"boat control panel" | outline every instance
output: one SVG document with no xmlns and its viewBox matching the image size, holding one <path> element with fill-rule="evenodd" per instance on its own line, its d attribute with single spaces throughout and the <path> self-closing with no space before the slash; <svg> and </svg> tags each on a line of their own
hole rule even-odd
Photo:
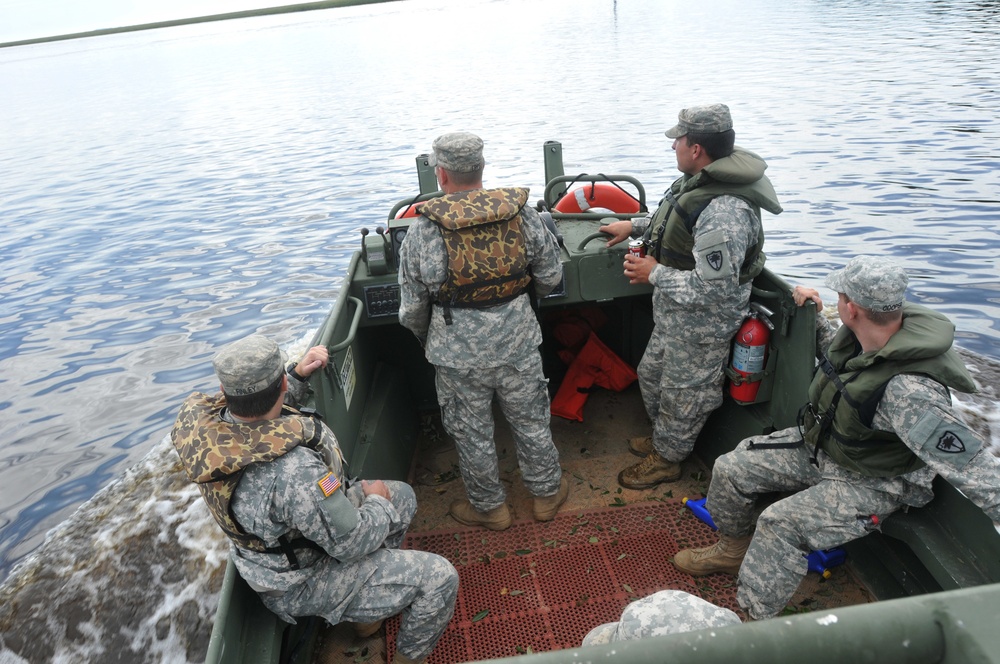
<svg viewBox="0 0 1000 664">
<path fill-rule="evenodd" d="M 366 316 L 370 319 L 394 316 L 398 313 L 400 305 L 400 288 L 398 284 L 369 285 L 363 288 L 365 312 Z"/>
</svg>

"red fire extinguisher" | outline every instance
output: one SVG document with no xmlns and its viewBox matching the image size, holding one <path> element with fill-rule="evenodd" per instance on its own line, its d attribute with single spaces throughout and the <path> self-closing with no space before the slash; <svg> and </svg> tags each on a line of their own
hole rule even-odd
<svg viewBox="0 0 1000 664">
<path fill-rule="evenodd" d="M 731 376 L 729 391 L 732 398 L 740 404 L 754 403 L 760 386 L 760 376 L 753 380 L 746 379 L 763 371 L 766 363 L 770 332 L 774 329 L 774 325 L 768 318 L 773 312 L 756 302 L 751 302 L 750 313 L 736 334 L 733 347 L 731 368 L 737 377 Z"/>
</svg>

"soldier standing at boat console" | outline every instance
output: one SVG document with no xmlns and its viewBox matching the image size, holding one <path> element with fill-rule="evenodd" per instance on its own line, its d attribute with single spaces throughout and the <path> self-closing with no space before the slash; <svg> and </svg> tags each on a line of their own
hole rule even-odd
<svg viewBox="0 0 1000 664">
<path fill-rule="evenodd" d="M 412 487 L 399 481 L 348 482 L 341 450 L 333 432 L 320 420 L 293 409 L 308 393 L 306 378 L 329 361 L 326 347 L 311 347 L 298 364 L 286 370 L 283 354 L 275 342 L 257 334 L 227 345 L 212 360 L 223 391 L 214 396 L 195 392 L 184 402 L 170 436 L 190 479 L 197 483 L 212 514 L 232 543 L 231 556 L 243 579 L 258 593 L 264 605 L 287 623 L 301 616 L 321 616 L 330 623 L 353 622 L 359 637 L 374 634 L 386 618 L 405 610 L 397 640 L 396 663 L 423 661 L 433 649 L 453 615 L 458 586 L 458 573 L 447 559 L 432 553 L 399 549 L 417 506 Z"/>
<path fill-rule="evenodd" d="M 889 515 L 908 506 L 925 506 L 933 497 L 932 480 L 939 473 L 996 522 L 1000 521 L 1000 461 L 953 410 L 949 388 L 972 393 L 977 388 L 953 345 L 955 327 L 944 315 L 905 301 L 906 273 L 890 259 L 861 255 L 827 277 L 826 285 L 838 293 L 838 311 L 843 326 L 835 331 L 820 310 L 817 314 L 817 367 L 798 426 L 749 439 L 715 461 L 706 504 L 720 535 L 716 545 L 680 551 L 673 560 L 680 570 L 698 576 L 719 572 L 739 575 L 737 600 L 753 620 L 771 617 L 783 610 L 807 572 L 807 552 L 830 549 L 864 536 Z M 760 515 L 752 533 L 756 497 L 774 491 L 796 492 L 770 505 Z M 792 293 L 798 306 L 810 300 L 823 307 L 817 291 L 799 286 Z"/>
<path fill-rule="evenodd" d="M 625 274 L 633 284 L 652 284 L 654 328 L 637 372 L 645 408 L 653 426 L 652 436 L 629 440 L 629 449 L 644 460 L 623 470 L 617 478 L 622 487 L 641 490 L 680 478 L 681 464 L 690 454 L 709 415 L 722 404 L 724 372 L 732 340 L 748 312 L 752 280 L 764 267 L 761 208 L 778 215 L 782 210 L 770 181 L 764 174 L 766 163 L 756 154 L 734 146 L 735 134 L 729 108 L 724 103 L 681 109 L 677 125 L 664 132 L 672 140 L 678 169 L 684 174 L 670 186 L 657 209 L 648 217 L 614 222 L 599 229 L 612 235 L 609 247 L 635 235 L 644 238 L 646 256 L 625 255 Z"/>
<path fill-rule="evenodd" d="M 400 323 L 416 335 L 435 370 L 437 395 L 443 426 L 456 443 L 460 470 L 469 499 L 452 502 L 448 513 L 459 523 L 503 531 L 513 523 L 499 476 L 492 405 L 495 396 L 511 428 L 524 485 L 534 497 L 533 516 L 540 521 L 552 520 L 570 492 L 550 430 L 550 403 L 540 353 L 541 331 L 527 292 L 532 283 L 538 296 L 544 296 L 561 283 L 562 269 L 557 242 L 528 203 L 527 188 L 483 189 L 483 140 L 471 133 L 446 133 L 434 140 L 431 161 L 444 195 L 419 204 L 420 217 L 409 227 L 399 253 Z"/>
</svg>

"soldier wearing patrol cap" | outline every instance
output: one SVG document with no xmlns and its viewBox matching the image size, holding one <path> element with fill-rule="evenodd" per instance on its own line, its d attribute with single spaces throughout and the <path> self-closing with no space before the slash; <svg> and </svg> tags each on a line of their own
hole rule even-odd
<svg viewBox="0 0 1000 664">
<path fill-rule="evenodd" d="M 662 590 L 630 603 L 623 611 L 618 622 L 600 625 L 591 630 L 584 638 L 581 645 L 585 646 L 606 644 L 647 638 L 740 624 L 740 617 L 731 610 L 715 605 L 687 592 L 676 590 Z"/>
<path fill-rule="evenodd" d="M 430 159 L 444 195 L 419 205 L 420 217 L 409 227 L 400 251 L 400 323 L 412 331 L 424 347 L 427 360 L 435 367 L 437 395 L 444 427 L 455 441 L 468 500 L 453 501 L 448 512 L 459 523 L 503 531 L 513 523 L 498 469 L 492 406 L 495 395 L 511 427 L 523 482 L 533 497 L 533 518 L 542 521 L 552 520 L 568 496 L 569 486 L 562 472 L 550 428 L 550 404 L 540 355 L 541 331 L 527 292 L 531 284 L 539 297 L 550 293 L 562 280 L 562 267 L 556 240 L 529 205 L 527 188 L 483 189 L 483 142 L 476 134 L 454 131 L 435 138 Z"/>
<path fill-rule="evenodd" d="M 723 372 L 733 338 L 748 313 L 752 279 L 764 268 L 762 209 L 777 215 L 782 209 L 765 171 L 767 165 L 758 155 L 735 146 L 735 135 L 730 109 L 724 104 L 688 107 L 679 112 L 677 124 L 664 132 L 671 139 L 678 169 L 684 174 L 672 184 L 651 216 L 614 222 L 599 229 L 611 235 L 610 247 L 630 237 L 643 237 L 647 256 L 625 255 L 625 274 L 633 284 L 653 284 L 654 329 L 637 371 L 645 408 L 653 425 L 652 436 L 629 440 L 629 449 L 644 460 L 623 470 L 617 478 L 623 487 L 641 490 L 680 478 L 681 469 L 709 415 L 723 402 Z"/>
<path fill-rule="evenodd" d="M 232 542 L 231 556 L 241 575 L 270 610 L 289 623 L 299 616 L 321 616 L 331 623 L 352 622 L 359 636 L 369 636 L 379 629 L 384 619 L 407 609 L 398 634 L 396 662 L 422 661 L 429 655 L 452 617 L 457 590 L 457 572 L 447 560 L 432 553 L 398 550 L 417 507 L 412 487 L 396 480 L 349 483 L 339 445 L 332 431 L 319 419 L 305 415 L 294 408 L 308 393 L 306 378 L 329 361 L 325 346 L 312 347 L 295 366 L 286 370 L 284 354 L 273 340 L 255 334 L 224 347 L 212 360 L 223 391 L 213 396 L 194 392 L 183 404 L 170 436 L 190 479 L 197 484 L 214 518 Z"/>
<path fill-rule="evenodd" d="M 716 545 L 678 552 L 673 561 L 680 570 L 699 576 L 721 571 L 739 576 L 737 600 L 753 619 L 768 618 L 783 610 L 807 570 L 806 552 L 829 549 L 864 536 L 889 515 L 906 506 L 923 506 L 933 498 L 932 481 L 938 473 L 983 509 L 994 522 L 1000 521 L 1000 462 L 953 410 L 949 390 L 976 392 L 975 384 L 953 346 L 954 326 L 945 316 L 904 299 L 908 278 L 900 266 L 884 257 L 858 256 L 827 277 L 826 285 L 838 293 L 838 310 L 842 324 L 836 331 L 819 310 L 817 314 L 818 365 L 799 425 L 764 436 L 752 437 L 716 460 L 706 504 L 720 535 Z M 761 493 L 796 492 L 763 510 L 751 535 L 755 500 Z M 823 308 L 817 290 L 798 286 L 792 293 L 798 306 L 810 301 Z"/>
</svg>

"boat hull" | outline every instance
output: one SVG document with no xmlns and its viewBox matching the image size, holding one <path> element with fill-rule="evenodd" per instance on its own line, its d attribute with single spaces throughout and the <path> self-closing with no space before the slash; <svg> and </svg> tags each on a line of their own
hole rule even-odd
<svg viewBox="0 0 1000 664">
<path fill-rule="evenodd" d="M 940 478 L 934 501 L 926 507 L 899 513 L 885 520 L 883 529 L 847 546 L 849 566 L 881 602 L 842 608 L 827 616 L 813 614 L 788 617 L 714 631 L 688 633 L 629 643 L 527 655 L 534 662 L 574 661 L 605 657 L 633 662 L 785 661 L 800 657 L 816 661 L 840 662 L 863 653 L 866 658 L 897 662 L 997 662 L 1000 631 L 995 629 L 996 609 L 1000 604 L 1000 536 L 984 513 Z M 394 218 L 414 201 L 400 201 L 390 214 L 385 232 L 363 236 L 361 251 L 354 255 L 334 306 L 312 341 L 331 350 L 328 367 L 311 378 L 316 407 L 339 439 L 353 476 L 409 480 L 418 461 L 420 414 L 437 410 L 433 371 L 414 336 L 396 319 L 399 297 L 395 266 L 399 248 L 412 217 Z M 551 324 L 562 312 L 598 308 L 609 322 L 601 330 L 601 340 L 627 363 L 637 366 L 653 328 L 651 287 L 631 285 L 621 272 L 627 243 L 608 248 L 598 230 L 604 213 L 552 214 L 551 221 L 560 238 L 565 280 L 557 292 L 535 303 L 543 331 L 543 362 L 554 386 L 566 368 L 557 361 L 557 346 L 551 338 Z M 794 306 L 789 283 L 766 269 L 754 281 L 752 299 L 771 310 L 772 334 L 762 383 L 754 404 L 741 404 L 729 398 L 709 418 L 694 451 L 706 467 L 745 438 L 794 425 L 815 367 L 815 308 Z M 290 628 L 267 611 L 237 575 L 230 560 L 207 662 L 277 662 L 295 646 L 308 650 L 315 630 L 312 619 Z M 569 185 L 561 172 L 561 145 L 549 141 L 545 146 L 547 186 L 542 208 Z M 434 195 L 425 154 L 416 158 L 423 199 Z M 600 175 L 594 181 L 618 177 Z M 640 184 L 636 196 L 645 199 Z"/>
</svg>

